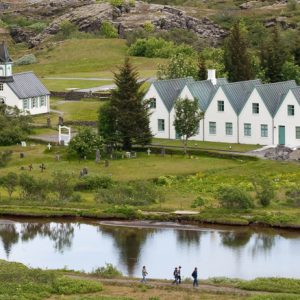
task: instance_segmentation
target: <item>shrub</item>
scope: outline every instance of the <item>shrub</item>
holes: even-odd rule
[[[105,22],[102,23],[100,30],[100,34],[106,38],[118,38],[118,33],[116,28],[110,23],[105,21]]]
[[[137,211],[134,207],[126,205],[117,205],[108,208],[102,211],[110,216],[117,218],[134,219],[138,217],[139,215],[139,211]]]
[[[11,160],[12,152],[13,151],[2,151],[4,152],[0,152],[0,167],[5,167],[10,160]]]
[[[86,176],[82,178],[76,183],[75,190],[89,190],[106,189],[111,188],[114,183],[111,177],[107,176]]]
[[[234,186],[224,185],[218,188],[217,195],[218,199],[222,207],[227,208],[232,208],[245,209],[252,208],[253,206],[253,202],[249,194],[245,191],[236,186]]]
[[[123,0],[111,0],[109,1],[111,5],[115,7],[119,7],[125,4],[125,1]]]
[[[105,266],[100,267],[92,271],[92,275],[101,276],[99,277],[108,278],[114,278],[123,276],[122,274],[116,267],[109,263],[106,263]]]
[[[205,205],[205,200],[200,196],[196,198],[193,202],[191,206],[193,208],[201,207]]]
[[[144,181],[139,181],[137,182],[133,182],[129,184],[125,184],[121,183],[116,185],[109,189],[103,189],[99,190],[96,196],[96,200],[102,202],[110,204],[125,205],[132,205],[136,206],[141,205],[149,205],[149,204],[161,202],[163,199],[162,195],[158,191],[154,184]]]
[[[261,204],[261,205],[265,207],[269,205],[272,199],[274,198],[275,194],[274,187],[271,180],[270,179],[266,177],[259,176],[253,179],[253,185],[255,189],[257,196]]]
[[[155,28],[155,26],[150,22],[145,22],[143,26],[143,27],[145,31],[150,33],[154,32]]]
[[[71,36],[71,34],[77,31],[77,26],[69,21],[67,20],[63,21],[60,25],[60,31],[62,35],[63,38],[67,38]]]
[[[60,172],[57,172],[53,173],[52,178],[51,187],[54,192],[57,193],[58,199],[59,200],[63,201],[70,200],[73,194],[74,190],[74,184],[72,180],[72,178],[69,174],[65,173],[58,171]]]
[[[39,179],[35,179],[33,176],[26,174],[21,174],[19,177],[19,183],[21,190],[21,197],[25,200],[45,200],[47,197],[49,190],[49,185],[47,181]]]
[[[300,189],[299,187],[295,187],[290,189],[286,192],[286,194],[288,197],[288,199],[289,203],[293,205],[293,206],[300,207]]]
[[[14,191],[15,191],[18,184],[18,176],[16,173],[10,172],[9,173],[1,178],[0,183],[3,187],[5,187],[8,193],[10,200]]]
[[[34,23],[27,27],[33,30],[37,33],[41,33],[47,26],[47,24],[40,22],[36,22],[38,23]]]
[[[16,59],[15,65],[28,65],[37,63],[37,60],[34,54],[27,54],[29,55],[24,55],[24,56],[17,60]]]

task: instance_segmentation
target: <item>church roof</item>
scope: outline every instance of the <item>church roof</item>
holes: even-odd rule
[[[7,83],[8,85],[17,96],[20,99],[24,99],[32,97],[36,97],[44,95],[49,95],[50,93],[47,89],[42,83],[36,76],[33,72],[26,72],[22,73],[18,73],[13,75],[13,81]]]
[[[12,62],[12,59],[10,58],[6,44],[3,41],[0,45],[0,63]]]

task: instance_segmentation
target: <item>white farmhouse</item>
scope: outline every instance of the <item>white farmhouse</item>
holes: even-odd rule
[[[262,84],[259,79],[232,83],[228,83],[226,79],[216,79],[214,70],[209,70],[208,79],[203,81],[195,81],[191,78],[186,78],[156,81],[150,87],[144,99],[151,99],[150,127],[154,136],[161,138],[176,139],[180,138],[176,133],[173,123],[175,115],[174,106],[178,98],[197,99],[200,111],[204,112],[204,119],[200,121],[199,132],[191,139],[202,141],[270,145],[285,144],[291,146],[300,146],[300,89],[294,81],[290,81],[267,84]]]
[[[0,102],[12,107],[16,107],[23,111],[32,115],[47,113],[50,111],[50,93],[33,72],[28,72],[13,74],[12,71],[12,65],[13,63],[9,55],[6,45],[3,42],[0,46]]]

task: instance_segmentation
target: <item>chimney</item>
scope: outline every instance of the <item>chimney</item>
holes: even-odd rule
[[[212,84],[215,85],[217,84],[216,74],[216,70],[214,69],[208,69],[208,75],[207,79],[210,80],[211,80]]]

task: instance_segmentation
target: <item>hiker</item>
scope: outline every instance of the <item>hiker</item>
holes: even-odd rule
[[[193,283],[193,287],[198,286],[198,276],[197,267],[195,267],[195,268],[191,276],[192,276],[194,280]]]
[[[174,279],[175,280],[171,283],[174,284],[178,285],[178,269],[176,266],[173,273]]]
[[[143,266],[142,271],[142,278],[141,282],[144,283],[146,283],[146,277],[148,274],[147,270],[146,272],[146,268],[147,267]]]
[[[178,279],[178,284],[181,284],[181,266],[179,266],[178,269],[178,277],[177,275]]]

